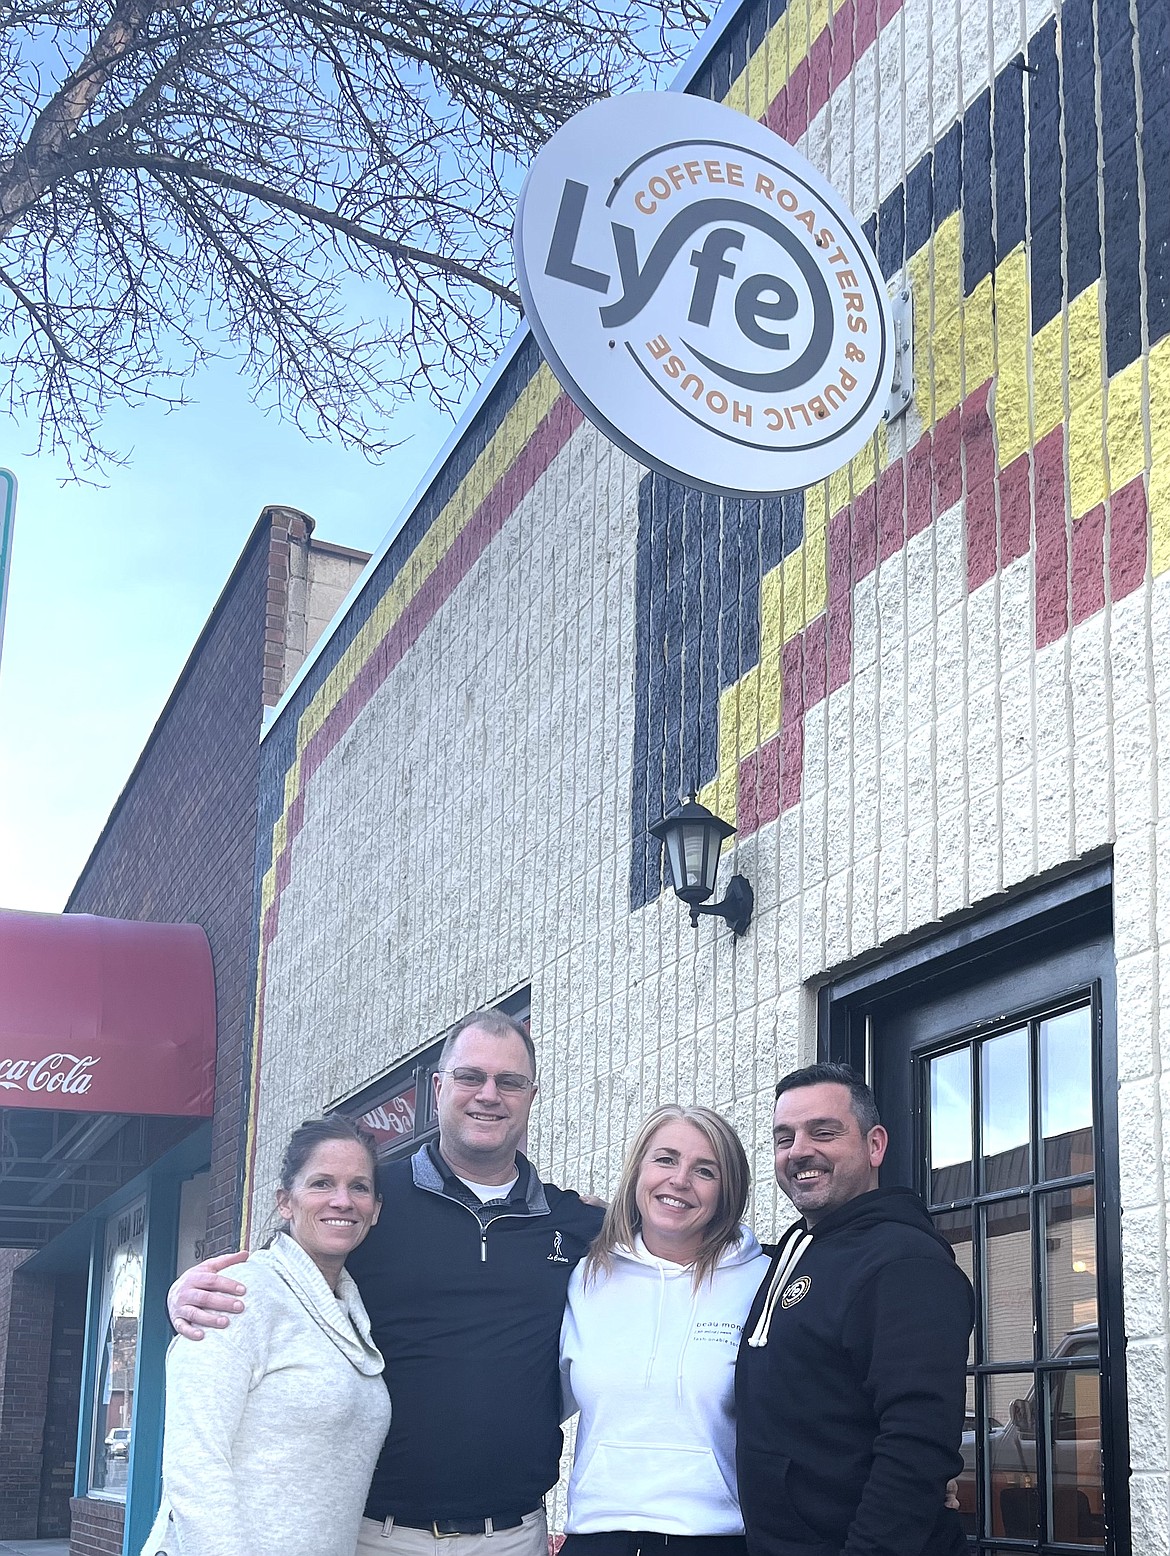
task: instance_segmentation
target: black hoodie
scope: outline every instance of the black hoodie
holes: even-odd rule
[[[961,1556],[968,1548],[956,1513],[944,1508],[946,1481],[960,1473],[968,1346],[974,1313],[974,1296],[946,1241],[935,1232],[920,1198],[907,1189],[869,1191],[817,1221],[806,1247],[775,1292],[770,1320],[761,1320],[774,1278],[765,1279],[744,1330],[736,1377],[738,1486],[751,1556]],[[773,1262],[773,1276],[804,1230],[803,1222],[786,1235]]]

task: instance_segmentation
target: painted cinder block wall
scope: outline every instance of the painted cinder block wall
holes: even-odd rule
[[[246,1197],[254,1232],[266,1222],[282,1138],[307,1109],[343,1098],[430,1040],[465,1009],[530,981],[542,1076],[531,1151],[549,1176],[607,1190],[633,1125],[658,1100],[710,1101],[736,1119],[756,1165],[754,1216],[762,1230],[787,1214],[771,1182],[770,1099],[776,1073],[815,1052],[815,985],[834,969],[1089,854],[1114,858],[1125,1315],[1128,1346],[1134,1550],[1169,1549],[1165,1125],[1170,1099],[1160,1031],[1162,947],[1170,940],[1170,786],[1157,757],[1170,732],[1170,391],[1170,198],[1170,17],[1164,2],[848,0],[743,7],[690,84],[771,123],[842,189],[868,225],[890,285],[910,284],[915,310],[915,404],[827,483],[770,503],[720,502],[649,475],[586,426],[525,340],[262,746],[257,1014]],[[645,830],[691,784],[740,830],[724,866],[753,880],[758,916],[742,944],[711,921],[692,932]]]

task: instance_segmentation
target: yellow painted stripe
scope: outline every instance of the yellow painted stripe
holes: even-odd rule
[[[1028,364],[1031,335],[1030,288],[1026,256],[1022,244],[1002,260],[996,271],[995,284],[997,372],[992,395],[992,414],[995,427],[1000,466],[1006,466],[1032,446]]]
[[[1156,577],[1170,569],[1170,336],[1166,336],[1150,351],[1148,359],[1148,424],[1150,433],[1151,463],[1147,493],[1153,544],[1153,571]]]

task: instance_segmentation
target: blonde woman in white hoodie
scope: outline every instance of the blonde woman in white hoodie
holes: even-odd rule
[[[560,1342],[565,1417],[580,1410],[562,1556],[656,1556],[684,1545],[688,1556],[743,1556],[745,1549],[735,1474],[734,1371],[742,1327],[769,1262],[749,1228],[742,1224],[751,1176],[743,1146],[731,1125],[711,1109],[667,1104],[650,1115],[633,1142],[601,1231],[588,1256],[572,1275]]]

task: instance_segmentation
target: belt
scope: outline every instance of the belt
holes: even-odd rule
[[[496,1532],[519,1528],[522,1524],[524,1514],[501,1514],[490,1517],[474,1519],[435,1519],[422,1521],[394,1516],[393,1523],[397,1526],[431,1532],[436,1539],[465,1535],[491,1535]]]

